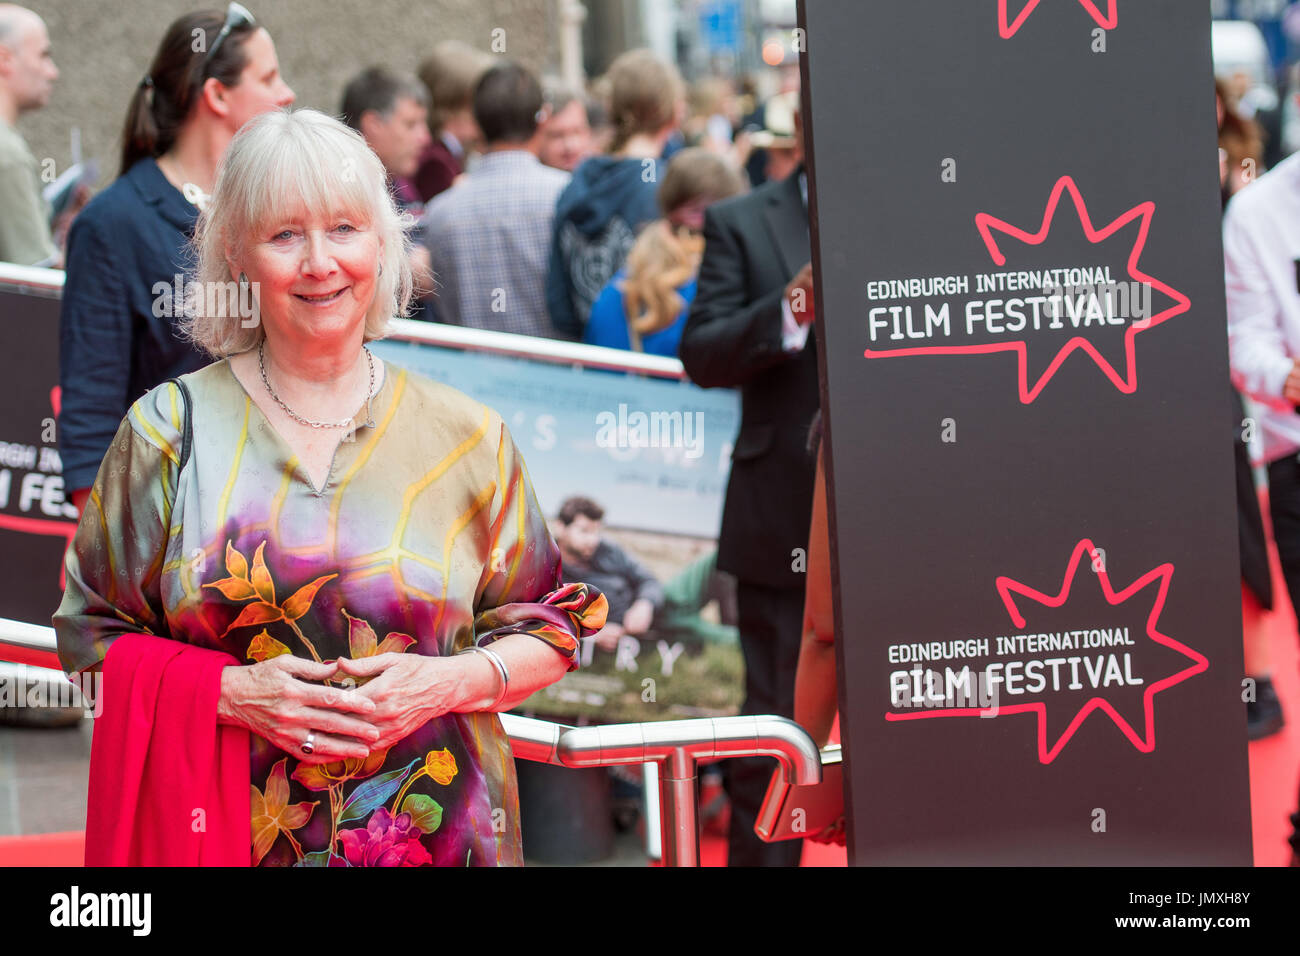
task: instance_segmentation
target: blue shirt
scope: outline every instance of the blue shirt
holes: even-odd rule
[[[187,248],[198,212],[165,177],[152,158],[141,159],[87,205],[72,223],[67,244],[66,276],[60,313],[60,369],[61,403],[57,432],[65,486],[69,491],[92,486],[101,461],[130,405],[145,392],[171,377],[203,368],[211,359],[174,333],[184,301],[172,302],[178,280],[182,289],[192,265]]]
[[[602,291],[593,306],[582,340],[588,344],[630,350],[631,344],[625,307],[625,299],[620,284],[626,279],[626,270],[620,269]],[[646,354],[678,358],[678,348],[691,303],[696,295],[697,280],[693,278],[676,290],[684,301],[684,307],[674,322],[666,328],[642,338],[642,350]]]

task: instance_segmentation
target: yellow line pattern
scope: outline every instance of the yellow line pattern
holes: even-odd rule
[[[173,445],[163,436],[159,430],[144,417],[137,401],[130,409],[129,414],[133,421],[148,438],[174,463],[179,463],[179,454]]]
[[[488,505],[495,495],[495,488],[489,486],[481,491],[469,508],[458,517],[448,530],[443,546],[444,562],[451,553],[456,539],[486,505]],[[443,616],[446,610],[449,575],[444,567],[443,578],[443,592],[438,604],[438,611],[435,623],[435,632],[441,632]]]
[[[393,387],[393,394],[382,418],[350,467],[339,481],[330,512],[327,546],[332,549],[336,546],[339,513],[342,505],[343,494],[351,481],[369,459],[394,418],[405,389],[407,373],[403,368],[398,375]]]
[[[249,422],[252,404],[251,398],[245,393],[244,401],[245,405],[243,420],[240,433],[236,442],[233,459],[228,477],[218,504],[216,525],[217,529],[224,527],[229,500],[238,476],[239,470],[248,436]]]

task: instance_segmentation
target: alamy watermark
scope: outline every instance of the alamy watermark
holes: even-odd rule
[[[134,936],[148,936],[151,931],[151,892],[82,892],[79,886],[74,884],[69,891],[56,893],[51,896],[49,922],[52,927],[116,927],[129,928]]]
[[[22,665],[7,665],[0,672],[0,708],[82,708],[87,716],[101,716],[103,703],[102,688],[102,672],[96,671],[79,673],[70,679],[47,669]]]
[[[990,675],[986,670],[974,671],[967,665],[958,670],[946,666],[942,672],[936,668],[924,668],[917,666],[909,670],[894,671],[889,676],[891,705],[896,708],[977,708],[982,711],[981,716],[993,717],[998,714],[999,688],[1004,681],[997,675]]]
[[[243,328],[256,327],[260,322],[258,300],[259,284],[255,282],[200,282],[178,273],[173,276],[173,283],[157,282],[152,287],[154,298],[151,309],[156,318],[170,318],[206,316],[216,318],[239,318]]]
[[[703,452],[704,413],[700,411],[629,411],[626,403],[620,403],[617,412],[603,411],[596,415],[596,445],[603,448],[682,448],[686,458],[699,458]]]
[[[1131,319],[1136,327],[1143,328],[1150,324],[1152,313],[1152,283],[1136,281],[1104,281],[1093,283],[1057,285],[1044,288],[1047,301],[1054,304],[1051,316],[1053,323],[1050,328],[1064,327],[1065,321],[1077,328],[1080,323],[1101,322],[1113,325],[1124,325]]]

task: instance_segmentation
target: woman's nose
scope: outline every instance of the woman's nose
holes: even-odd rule
[[[324,235],[318,232],[308,234],[303,267],[304,273],[310,275],[327,275],[335,271],[335,261],[328,243]]]

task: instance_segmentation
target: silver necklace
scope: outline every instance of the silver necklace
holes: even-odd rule
[[[302,417],[291,409],[287,405],[276,393],[269,382],[264,362],[264,340],[259,345],[259,366],[263,382],[269,394],[280,407],[295,421],[314,428],[350,428],[353,424],[353,419],[337,422],[319,422]],[[375,366],[372,353],[363,346],[363,350],[367,356],[369,368],[369,386],[366,398],[366,427],[373,427],[375,423],[371,411],[371,403],[375,390]]]

